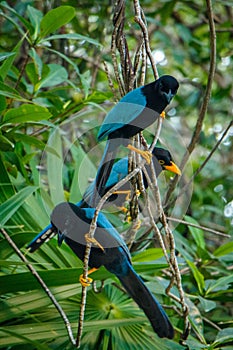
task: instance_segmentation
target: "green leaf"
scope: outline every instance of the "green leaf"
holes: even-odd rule
[[[204,291],[205,284],[204,281],[204,276],[202,274],[198,269],[194,263],[188,260],[186,260],[190,268],[197,283],[198,289],[200,294],[203,295]]]
[[[37,73],[38,77],[38,79],[41,79],[42,75],[43,63],[40,57],[37,53],[35,49],[33,47],[29,52],[29,54],[33,60],[35,65],[35,69]]]
[[[27,64],[26,68],[26,72],[29,79],[33,86],[35,86],[38,81],[39,78],[36,70],[35,64],[32,62],[31,62]]]
[[[173,11],[174,7],[176,4],[176,0],[169,0],[171,1],[167,1],[162,4],[164,4],[161,10],[160,9],[161,21],[164,25],[169,17],[170,18],[171,15]]]
[[[42,87],[49,87],[57,85],[62,83],[68,79],[68,74],[65,68],[57,64],[48,64],[47,66],[49,69],[49,71],[47,75],[43,78],[36,84],[35,89],[37,91]]]
[[[15,193],[14,189],[10,181],[9,176],[4,163],[0,153],[0,172],[1,176],[0,191],[0,203],[2,203],[10,197],[14,195]]]
[[[8,293],[12,293],[15,291],[19,292],[20,291],[28,291],[40,288],[40,286],[37,281],[33,274],[29,272],[23,273],[17,273],[9,275],[1,276],[0,275],[1,285],[0,289],[2,294]],[[77,277],[83,273],[83,268],[60,268],[53,270],[47,270],[39,271],[39,274],[45,283],[50,287],[62,286],[67,285],[73,284],[77,281]],[[80,289],[82,285],[77,285],[78,281],[75,288]],[[34,263],[33,265],[35,268],[36,266]],[[49,268],[49,264],[44,264],[47,265]]]
[[[4,338],[12,339],[13,340],[12,344],[16,344],[23,343],[29,345],[27,344],[31,344],[32,347],[39,350],[49,350],[49,346],[48,348],[47,346],[42,344],[39,339],[38,341],[30,339],[30,337],[28,337],[24,336],[23,332],[17,332],[12,329],[9,329],[2,327],[1,326],[0,330],[4,336]],[[3,344],[1,341],[1,345],[3,345],[4,341],[3,340]]]
[[[61,6],[59,7],[51,10],[42,18],[40,26],[41,30],[40,37],[43,38],[47,36],[49,34],[55,31],[59,28],[63,26],[67,23],[71,21],[71,20],[75,15],[75,10],[73,7],[69,6]]]
[[[35,41],[40,31],[40,23],[43,17],[43,16],[42,12],[33,7],[29,5],[27,7],[27,12],[31,23],[34,29],[33,37]]]
[[[0,206],[0,225],[3,226],[14,214],[24,203],[28,197],[32,195],[32,193],[36,191],[38,187],[31,186],[29,186],[24,188],[17,193],[2,204]]]
[[[71,186],[70,191],[70,201],[77,202],[81,198],[83,193],[89,184],[89,179],[94,177],[96,173],[96,169],[93,163],[87,155],[81,146],[81,144],[78,148],[75,144],[72,145],[66,138],[66,142],[69,147],[75,163],[74,166],[74,174],[73,174]],[[84,170],[85,168],[85,176],[81,176]]]
[[[48,178],[49,188],[51,196],[52,202],[53,202],[55,206],[56,204],[65,200],[64,195],[62,177],[63,162],[62,141],[60,131],[58,127],[57,129],[53,130],[50,137],[48,141],[48,145],[49,147],[54,149],[58,155],[59,156],[52,154],[50,151],[47,155],[47,166]]]
[[[27,104],[28,100],[24,98],[22,98],[22,97],[11,92],[7,92],[6,90],[0,90],[0,94],[3,96],[5,96],[9,98],[14,99],[15,101],[26,102]]]
[[[142,331],[142,324],[145,324],[146,320],[146,316],[136,317],[124,317],[124,314],[122,318],[98,320],[85,321],[85,330],[83,342],[92,345],[95,333],[105,329],[110,330],[115,333],[112,340],[116,346],[120,341],[121,345],[121,348],[125,350],[136,350],[136,346],[132,348],[132,344],[140,340],[143,345],[140,349],[147,350],[151,349],[156,350],[161,350],[159,349],[167,350],[171,349],[178,350],[182,350],[183,347],[167,339],[159,339],[153,333],[148,336],[147,332]],[[17,344],[27,344],[29,338],[30,342],[37,341],[43,342],[46,340],[51,340],[55,337],[61,340],[64,336],[67,340],[67,331],[62,322],[48,322],[28,324],[25,328],[25,324],[2,327],[0,330],[0,337],[1,343],[5,348]],[[73,329],[77,329],[77,322],[73,322],[71,325]],[[85,332],[88,336],[88,340],[85,340]],[[92,347],[85,347],[85,349],[95,349]],[[9,332],[11,336],[6,336],[7,332]],[[133,327],[134,332],[130,331],[131,327]],[[112,347],[110,348],[117,349],[116,347]],[[123,332],[125,336],[121,336]]]
[[[157,260],[163,257],[164,256],[162,248],[149,248],[144,251],[134,255],[133,257],[133,261],[136,262],[143,262]]]
[[[186,300],[185,300],[189,309],[189,320],[192,327],[195,331],[196,334],[198,334],[198,339],[199,339],[204,343],[205,343],[205,339],[203,333],[203,322],[200,311],[197,307],[191,300],[186,298]]]
[[[14,55],[16,55],[16,53],[14,52],[3,52],[5,53],[0,53],[0,62],[6,59],[6,58],[10,57]]]
[[[220,330],[213,344],[214,346],[214,348],[225,343],[229,343],[233,341],[233,328],[229,327],[230,328],[227,328]]]
[[[45,145],[42,141],[35,137],[25,134],[17,132],[14,133],[10,133],[10,136],[17,141],[21,141],[27,144],[36,146],[38,148],[44,151]]]
[[[5,110],[7,106],[7,102],[5,96],[2,96],[0,92],[0,114],[4,113]]]
[[[192,236],[198,247],[202,247],[200,248],[205,249],[205,242],[203,230],[190,226],[188,226],[188,228]],[[198,225],[198,222],[194,219],[191,217],[186,215],[185,218],[186,221],[190,223],[192,223]]]
[[[202,342],[198,342],[198,340],[194,339],[190,339],[192,338],[186,340],[186,341],[188,348],[186,349],[193,350],[197,350],[201,349],[206,350],[208,349],[206,345],[201,343]]]
[[[233,276],[232,275],[228,276],[219,278],[217,281],[211,281],[211,282],[208,287],[206,292],[206,296],[211,293],[217,292],[223,290],[227,290],[229,288],[229,284],[233,283]],[[206,281],[206,283],[208,282],[210,281]]]
[[[225,255],[229,254],[233,252],[233,242],[229,242],[227,243],[222,245],[216,249],[213,253],[213,255],[217,257],[221,257]]]
[[[40,42],[53,40],[60,39],[68,39],[77,40],[90,43],[91,44],[98,46],[102,46],[98,41],[86,36],[80,35],[82,34],[72,33],[68,33],[66,34],[59,34],[50,36],[45,39],[40,41]]]
[[[52,52],[59,56],[64,60],[69,63],[76,72],[79,77],[80,75],[79,69],[76,63],[64,54],[56,50],[55,50],[48,48],[48,51]]]
[[[211,300],[209,300],[200,296],[198,296],[199,302],[200,300],[201,305],[205,312],[208,312],[216,308],[216,302],[215,302]]]
[[[46,119],[48,119],[51,117],[51,113],[49,112],[47,108],[38,105],[28,104],[24,104],[17,108],[13,108],[7,111],[4,116],[2,124],[17,123],[21,123],[34,122]]]
[[[27,29],[28,30],[32,33],[33,29],[33,28],[29,21],[28,21],[16,11],[13,7],[8,5],[7,2],[3,1],[2,3],[1,1],[1,6],[2,6],[7,9],[7,10],[15,15],[24,25]],[[13,24],[14,24],[21,34],[25,34],[24,33],[17,21],[13,20],[12,17],[14,16],[11,16],[10,19]],[[5,14],[1,14],[5,17],[8,17]]]
[[[14,148],[14,143],[13,143],[6,137],[2,135],[0,135],[0,149],[4,151],[11,150]]]
[[[4,92],[9,92],[9,93],[17,95],[19,97],[21,97],[17,94],[19,93],[14,89],[12,88],[0,81],[0,86],[1,94]],[[7,94],[6,96],[8,96]]]
[[[12,51],[12,55],[8,56],[8,58],[6,58],[0,68],[0,75],[3,81],[5,79],[9,72],[14,62],[15,58],[18,53],[23,41],[25,37],[23,37],[17,44]]]

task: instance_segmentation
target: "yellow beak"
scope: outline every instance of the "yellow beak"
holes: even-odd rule
[[[164,167],[165,169],[174,173],[178,175],[181,175],[181,172],[177,165],[173,162],[171,160],[171,165],[164,165]]]

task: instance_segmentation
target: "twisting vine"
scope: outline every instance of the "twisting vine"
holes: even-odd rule
[[[119,88],[121,97],[127,92],[136,87],[138,80],[140,85],[144,85],[146,72],[146,60],[149,59],[155,78],[159,77],[156,65],[150,47],[149,38],[145,16],[140,4],[139,0],[134,0],[135,21],[139,26],[141,30],[139,42],[133,63],[131,60],[124,30],[125,14],[125,1],[119,0],[115,5],[113,20],[114,29],[113,27],[111,50],[114,72]],[[168,240],[170,255],[168,257],[165,241],[154,219],[148,199],[146,202],[147,211],[153,228],[158,241],[162,249],[171,271],[171,281],[166,291],[168,295],[181,305],[181,311],[177,311],[184,316],[184,329],[182,338],[187,339],[189,327],[188,318],[188,309],[185,302],[184,293],[182,288],[181,277],[175,254],[175,243],[173,235],[168,225],[167,219],[163,209],[159,189],[157,185],[156,173],[152,161],[151,166],[152,178],[148,179],[148,183],[152,190],[159,210],[159,216]],[[89,237],[93,238],[96,230],[98,214],[108,198],[116,191],[127,182],[139,176],[139,183],[143,183],[140,177],[141,169],[144,169],[145,161],[137,157],[135,159],[132,153],[129,157],[129,174],[102,197],[97,205],[94,217],[90,226]],[[83,322],[86,300],[86,287],[83,287],[82,299],[77,340],[77,346],[80,345],[83,326]],[[149,148],[141,132],[139,139],[137,136],[134,139],[141,142],[145,148],[152,151],[156,144],[159,137],[162,125],[162,118],[158,118],[157,130],[152,144]],[[132,243],[137,225],[138,210],[136,208],[137,200],[131,206],[131,210],[130,214],[133,216],[133,224],[130,233],[130,245]],[[84,277],[87,277],[89,259],[91,248],[91,244],[87,243],[84,264]],[[170,290],[174,284],[176,284],[180,298],[171,294]],[[135,194],[137,189],[137,181],[133,181],[133,194]],[[119,72],[119,66],[117,52],[119,53],[119,57],[121,70]],[[138,71],[142,72],[138,78]],[[108,81],[110,76],[107,71]]]

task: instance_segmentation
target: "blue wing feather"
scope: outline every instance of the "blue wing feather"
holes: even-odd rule
[[[121,180],[127,176],[128,172],[128,159],[129,158],[125,157],[116,162],[113,167],[110,175],[107,182],[106,183],[105,187],[108,188],[113,186]]]
[[[110,222],[105,216],[105,215],[100,212],[97,219],[97,226],[106,230],[114,239],[118,244],[124,250],[127,255],[128,259],[131,260],[131,258],[129,250],[127,246],[124,241],[116,230]],[[95,212],[95,208],[83,208],[83,210],[85,210],[86,217],[91,220],[93,219]]]
[[[110,188],[127,176],[128,172],[128,159],[129,158],[125,157],[116,162],[113,166],[109,177],[105,185],[106,190]],[[96,185],[96,180],[94,180],[88,187],[84,193],[83,196],[83,201],[89,205],[91,204],[91,199],[95,189]],[[80,202],[75,205],[82,203]]]
[[[61,232],[57,232],[57,230],[50,224],[40,232],[29,244],[27,248],[32,252],[38,249],[42,244],[48,240],[50,240],[55,234],[59,233],[58,238],[58,244],[61,245],[62,241],[63,241],[65,236]],[[97,220],[97,226],[106,230],[116,243],[116,246],[121,246],[127,255],[127,256],[130,261],[130,253],[127,246],[124,241],[106,217],[101,213],[99,213]],[[91,221],[93,219],[95,212],[95,208],[82,208],[82,211],[86,213],[85,214],[86,218]],[[78,208],[79,207],[81,202],[79,202],[75,204]]]
[[[122,127],[126,124],[130,124],[138,117],[145,107],[147,103],[146,98],[143,94],[141,88],[137,88],[124,96],[110,111],[105,118],[101,127],[98,134],[98,141],[102,140],[108,135],[112,132]]]

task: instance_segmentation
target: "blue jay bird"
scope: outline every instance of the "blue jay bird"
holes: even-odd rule
[[[167,170],[180,175],[180,171],[176,164],[173,162],[172,157],[169,151],[159,147],[155,147],[152,153],[154,154],[153,160],[157,177],[163,170]],[[115,163],[113,167],[105,188],[103,192],[105,194],[107,191],[128,174],[128,157],[122,159]],[[38,237],[38,242],[42,241],[42,244],[49,237],[50,240],[56,233],[53,226],[50,224],[44,228],[33,241],[33,246],[35,251],[40,245],[40,243],[37,248],[37,239]],[[95,186],[95,180],[88,188],[84,194],[83,199],[75,204],[81,208],[89,207],[89,201]],[[125,195],[115,193],[107,200],[114,201],[114,204],[120,206],[124,203],[125,199]],[[126,183],[124,187],[124,191],[130,191],[130,184]],[[148,185],[145,176],[143,181],[146,189]],[[150,175],[150,167],[146,166],[146,167]]]
[[[165,149],[159,147],[155,147],[152,152],[152,160],[156,174],[156,178],[164,170],[172,172],[181,176],[181,172],[177,165],[175,164],[169,151]],[[111,188],[128,175],[128,157],[125,157],[116,162],[113,166],[110,174],[105,186],[102,190],[103,195],[108,192]],[[125,200],[124,194],[130,193],[130,184],[128,181],[123,187],[119,188],[119,191],[114,192],[114,194],[109,197],[107,201],[110,202],[114,201],[114,204],[121,207]],[[91,206],[91,198],[94,190],[96,186],[96,180],[94,180],[92,184],[88,187],[83,196],[80,206],[83,207]],[[150,167],[146,163],[145,167],[150,177],[151,171]],[[147,189],[148,185],[145,175],[143,178],[145,189]]]
[[[116,230],[101,212],[97,219],[97,226],[90,254],[89,263],[89,267],[93,270],[97,269],[102,266],[115,275],[120,281],[128,293],[143,311],[149,320],[155,332],[161,337],[166,337],[172,339],[174,335],[174,330],[165,312],[162,307],[146,286],[143,281],[133,268],[131,261],[130,253],[125,243]],[[87,238],[87,233],[89,232],[90,224],[95,212],[95,208],[83,208],[71,203],[65,202],[57,205],[51,215],[51,224],[54,232],[58,233],[60,245],[63,239],[80,260],[84,260]],[[47,239],[50,239],[50,230],[46,232],[44,231],[31,242],[28,247],[31,253],[39,248]],[[82,280],[85,286],[91,281],[87,280]]]
[[[115,158],[118,147],[121,145],[128,147],[130,142],[129,139],[152,124],[163,111],[170,102],[178,90],[179,84],[175,78],[168,75],[164,75],[157,80],[151,83],[131,91],[124,96],[113,108],[106,116],[100,129],[98,135],[98,141],[103,141],[107,136],[107,141],[102,159],[97,173],[95,187],[92,197],[91,206],[96,207],[100,197],[103,197],[103,192],[109,177]],[[147,151],[139,151],[148,161],[151,161]],[[131,145],[129,149],[133,149]]]

